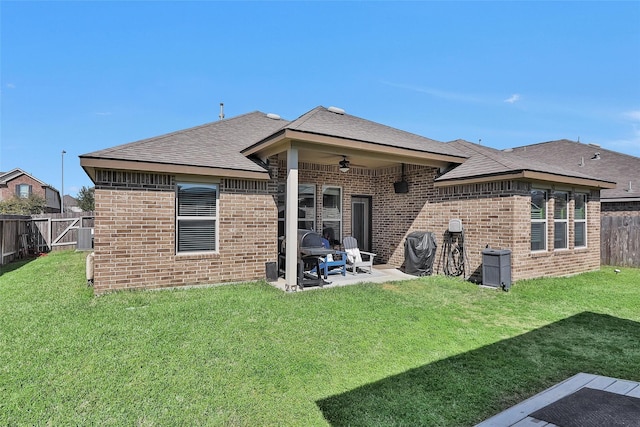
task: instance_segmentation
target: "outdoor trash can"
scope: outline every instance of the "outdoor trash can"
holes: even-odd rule
[[[484,249],[482,252],[482,284],[486,286],[499,287],[506,291],[511,287],[511,251],[507,249]]]
[[[278,280],[278,272],[277,263],[275,262],[266,262],[265,265],[266,280],[269,282],[274,282]]]

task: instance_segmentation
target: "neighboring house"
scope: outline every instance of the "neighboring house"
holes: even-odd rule
[[[65,195],[64,198],[64,208],[65,212],[69,212],[76,213],[82,212],[82,209],[78,206],[78,202],[77,199],[69,195]]]
[[[398,266],[404,262],[404,240],[411,231],[433,231],[440,243],[451,219],[461,219],[465,233],[465,248],[472,278],[479,279],[484,247],[511,249],[512,280],[543,276],[566,275],[599,268],[600,189],[614,188],[612,181],[533,162],[517,156],[462,141],[443,143],[353,116],[340,109],[317,107],[295,120],[287,122],[276,115],[257,112],[82,155],[81,165],[95,184],[95,252],[94,289],[97,294],[119,289],[148,288],[253,280],[265,277],[265,263],[277,261],[279,236],[283,236],[287,248],[297,247],[297,228],[332,229],[337,240],[354,234],[363,249],[378,253],[377,262]],[[284,274],[288,285],[296,285],[296,256],[288,256]]]
[[[39,196],[46,200],[45,213],[60,213],[60,194],[55,188],[43,182],[37,178],[18,168],[16,168],[8,172],[0,173],[0,200],[4,200],[15,196],[23,198],[28,198],[32,193]]]
[[[558,140],[514,148],[513,151],[520,156],[558,166],[566,170],[600,177],[618,183],[614,188],[601,190],[602,242],[602,264],[628,265],[640,267],[640,158],[605,149],[595,144],[588,144],[567,140]]]

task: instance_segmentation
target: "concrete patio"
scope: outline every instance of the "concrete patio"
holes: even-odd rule
[[[326,281],[330,283],[321,287],[319,286],[311,286],[302,288],[298,287],[295,291],[305,290],[324,289],[342,286],[352,285],[362,283],[383,283],[387,282],[408,280],[415,279],[416,276],[406,274],[397,268],[389,266],[385,264],[375,265],[371,274],[362,272],[354,275],[347,272],[345,276],[338,274],[329,275]],[[277,281],[270,283],[274,286],[286,292],[286,282],[283,277],[279,277]]]

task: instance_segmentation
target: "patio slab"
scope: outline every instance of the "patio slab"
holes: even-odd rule
[[[324,289],[342,286],[352,285],[362,283],[382,283],[394,281],[410,280],[418,277],[407,274],[396,268],[385,265],[374,265],[372,273],[359,273],[354,275],[347,272],[345,276],[338,274],[328,276],[327,281],[331,283],[322,287],[316,286],[306,287],[302,289],[298,288],[298,290],[307,290]],[[275,287],[284,291],[286,290],[286,280],[280,276],[277,281],[270,283]]]
[[[530,414],[585,387],[635,397],[640,397],[640,383],[631,381],[585,373],[579,373],[512,407],[476,425],[476,427],[553,427],[557,425],[531,417]]]

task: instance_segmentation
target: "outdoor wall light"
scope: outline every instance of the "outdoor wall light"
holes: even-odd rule
[[[343,156],[343,161],[342,159],[339,163],[339,170],[344,173],[348,172],[350,169],[350,163],[347,159],[346,161],[346,156]]]

